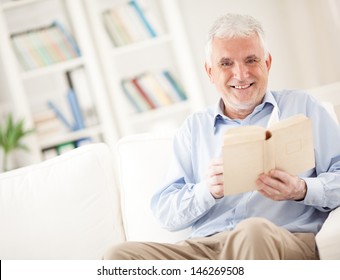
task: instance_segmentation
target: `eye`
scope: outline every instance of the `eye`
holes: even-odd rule
[[[257,64],[260,60],[261,59],[254,57],[250,57],[252,58],[247,58],[245,61],[245,63],[250,65],[255,64]]]
[[[217,64],[221,67],[229,67],[233,65],[233,62],[230,60],[224,60],[220,62]]]

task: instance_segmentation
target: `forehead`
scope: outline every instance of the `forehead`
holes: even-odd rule
[[[242,59],[254,55],[260,57],[264,56],[264,50],[258,35],[255,34],[248,37],[241,37],[223,38],[219,38],[215,37],[212,41],[212,56],[214,60],[222,58],[235,59]]]

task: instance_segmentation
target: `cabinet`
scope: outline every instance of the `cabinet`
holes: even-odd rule
[[[114,146],[119,136],[110,104],[107,98],[107,93],[91,35],[82,0],[23,0],[3,2],[0,7],[0,55],[4,66],[3,77],[7,83],[10,99],[14,113],[17,118],[24,118],[27,127],[35,127],[35,133],[25,139],[25,143],[30,149],[30,153],[22,153],[17,165],[21,166],[40,161],[47,157],[63,152],[63,148],[75,147],[87,141],[102,141]],[[14,44],[13,35],[25,42],[19,46],[29,47],[33,44],[35,48],[46,52],[46,58],[51,57],[52,47],[42,48],[48,40],[36,35],[37,30],[46,29],[52,32],[50,27],[56,23],[61,26],[64,31],[74,42],[79,50],[80,54],[38,65],[26,66],[20,58],[18,50]],[[73,125],[74,119],[67,98],[67,93],[70,89],[70,76],[75,79],[71,84],[77,83],[79,88],[73,86],[81,111],[81,116],[86,125],[69,128],[58,119],[59,123],[54,120],[50,122],[45,120],[52,117],[48,102],[52,102]],[[85,97],[85,92],[76,90],[80,88],[87,91]],[[26,32],[31,35],[19,36]],[[42,126],[38,121],[46,121]],[[86,103],[87,111],[82,107]],[[32,54],[27,59],[32,59]],[[66,73],[72,73],[69,77]]]
[[[83,0],[96,44],[98,55],[103,71],[112,106],[116,117],[120,135],[153,131],[167,131],[178,127],[187,115],[203,106],[203,98],[188,44],[178,7],[177,0],[130,0]],[[161,102],[155,106],[138,110],[132,101],[128,94],[135,96],[136,92],[135,88],[132,89],[131,81],[138,79],[144,90],[150,99],[150,86],[152,95],[158,95],[155,81],[155,76],[159,78],[159,74],[168,71],[184,92],[186,97],[181,99],[173,99],[169,102]],[[143,14],[156,32],[153,36],[146,36],[140,35],[148,28],[144,22],[137,23],[131,10],[131,4],[138,4]],[[123,31],[125,36],[132,29],[133,36],[141,36],[132,40],[117,39],[113,38],[119,26],[124,24],[127,30]],[[109,13],[116,15],[118,20],[113,18],[107,19]],[[149,80],[142,80],[146,76],[153,76],[153,82]],[[115,30],[110,30],[110,24],[115,26]],[[128,87],[124,87],[126,82]],[[126,18],[128,22],[126,27]]]

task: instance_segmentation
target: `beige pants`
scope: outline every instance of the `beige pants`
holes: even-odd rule
[[[138,260],[197,260],[207,259],[214,260],[250,260],[283,259],[287,260],[318,259],[314,234],[310,233],[291,233],[285,229],[278,227],[272,223],[262,218],[250,218],[239,223],[234,230],[219,233],[209,237],[195,238],[183,241],[175,244],[171,244],[148,242],[126,242],[112,248],[105,254],[104,259],[127,260]]]

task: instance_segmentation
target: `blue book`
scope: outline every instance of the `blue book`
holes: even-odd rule
[[[70,123],[64,116],[57,106],[51,101],[48,101],[48,105],[50,109],[52,109],[58,119],[70,130],[74,130],[74,128]]]
[[[152,37],[157,37],[157,34],[153,27],[151,25],[147,18],[146,18],[144,13],[142,9],[137,0],[132,0],[129,2],[129,6],[130,5],[134,8],[138,15],[141,20]]]
[[[62,33],[70,44],[75,52],[78,56],[81,56],[81,53],[79,48],[75,40],[74,39],[65,29],[58,21],[54,21],[52,25],[56,26]]]
[[[85,128],[84,120],[82,114],[76,94],[74,90],[73,89],[69,89],[67,95],[67,97],[74,120],[73,130],[79,130]]]
[[[168,80],[174,88],[178,94],[179,96],[182,100],[186,100],[187,98],[187,97],[184,91],[177,82],[172,76],[169,71],[166,71],[166,70],[162,72],[163,74]]]

